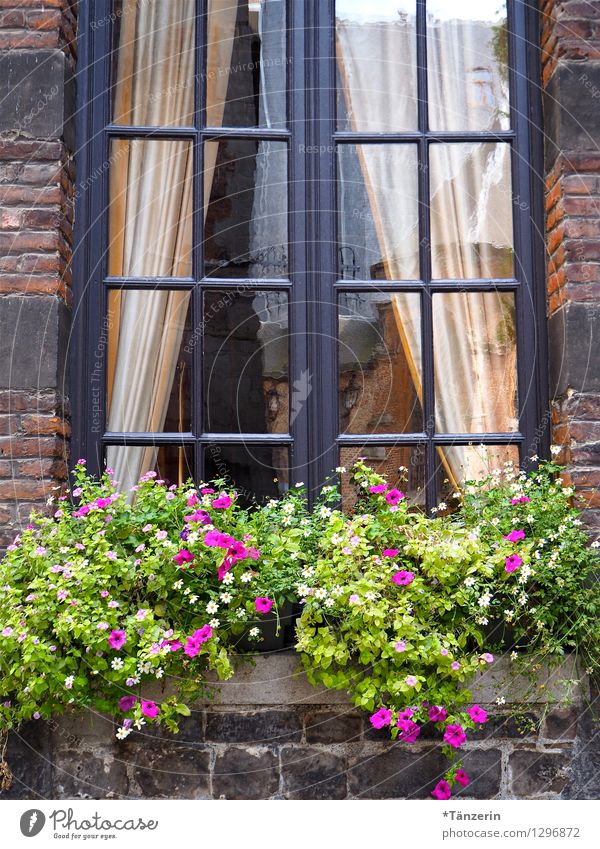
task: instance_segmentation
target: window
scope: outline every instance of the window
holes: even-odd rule
[[[536,73],[535,16],[524,0],[455,0],[343,0],[305,3],[280,0],[94,0],[82,10],[77,210],[78,350],[74,360],[75,450],[100,468],[106,462],[127,489],[151,466],[165,479],[226,477],[247,497],[275,495],[301,479],[314,492],[335,467],[362,456],[393,478],[403,466],[414,502],[430,508],[487,465],[543,451],[544,363],[542,266],[535,224],[539,217]]]

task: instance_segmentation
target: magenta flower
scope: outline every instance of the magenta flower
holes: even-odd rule
[[[123,696],[119,701],[119,707],[122,712],[127,712],[132,709],[137,702],[137,696]]]
[[[504,535],[503,538],[513,543],[525,539],[525,532],[521,529],[513,529],[508,535]]]
[[[187,498],[187,502],[186,502],[188,507],[192,507],[199,503],[199,502],[198,498],[196,494],[192,494]]]
[[[414,715],[414,711],[412,708],[408,707],[401,711],[400,711],[398,715],[398,719],[410,719]]]
[[[446,727],[443,739],[445,743],[447,743],[454,748],[458,748],[467,741],[466,735],[463,728],[460,724],[448,724]]]
[[[103,591],[100,591],[100,596],[103,598],[105,598],[109,596],[109,591],[105,590],[101,590]]]
[[[197,522],[203,524],[209,524],[211,520],[209,515],[206,511],[202,510],[196,510],[195,512],[184,517],[186,522]]]
[[[391,505],[395,506],[400,501],[405,497],[404,493],[394,488],[388,491],[385,497],[386,501]]]
[[[274,602],[266,597],[255,597],[255,605],[257,612],[262,613],[268,613],[271,609],[274,603]]]
[[[126,633],[122,630],[112,630],[108,638],[108,642],[111,648],[118,650],[122,648],[126,641]]]
[[[214,530],[213,530],[206,533],[203,540],[205,544],[210,547],[214,547],[229,548],[231,544],[235,542],[234,538],[227,534]]]
[[[213,632],[211,625],[205,625],[201,628],[196,630],[193,635],[194,639],[201,643],[207,642],[212,636]]]
[[[148,701],[141,699],[141,711],[144,716],[151,718],[156,718],[159,713],[159,709],[156,704],[152,701]]]
[[[204,495],[210,494],[214,494],[215,490],[212,488],[206,487],[201,489],[201,494]]]
[[[468,711],[470,717],[472,721],[476,723],[483,724],[487,722],[488,717],[486,711],[478,705],[474,704]]]
[[[459,784],[465,787],[469,785],[470,779],[467,773],[462,769],[458,769],[455,774],[455,781]]]
[[[370,721],[373,727],[377,729],[380,729],[384,727],[390,725],[391,721],[392,714],[391,710],[382,708],[378,711],[370,716]]]
[[[440,721],[444,721],[447,716],[447,710],[443,707],[434,705],[429,708],[428,714],[431,721],[435,722]]]
[[[234,561],[231,557],[226,556],[219,567],[217,572],[218,580],[222,581],[227,573],[233,565]]]
[[[511,573],[517,569],[522,565],[523,561],[521,557],[517,554],[511,554],[505,558],[505,568],[507,573]]]
[[[376,485],[371,485],[369,488],[369,492],[373,494],[382,494],[386,492],[387,488],[387,484],[378,484]]]
[[[212,501],[212,507],[216,509],[226,509],[230,507],[233,502],[231,498],[227,494],[223,493],[221,495]]]
[[[97,498],[95,502],[96,507],[100,509],[104,509],[110,506],[112,502],[112,498]]]
[[[448,782],[444,780],[440,780],[434,789],[431,794],[435,799],[442,800],[448,800],[451,796],[451,790],[450,786]]]
[[[250,547],[248,550],[248,555],[251,559],[256,560],[260,559],[260,550],[254,547]]]
[[[390,580],[397,585],[404,586],[408,586],[414,580],[415,576],[411,571],[401,570],[393,574]]]
[[[249,554],[249,550],[244,546],[243,542],[234,540],[230,546],[228,550],[228,554],[234,561],[243,560],[247,558]]]
[[[399,729],[398,740],[407,743],[414,743],[420,734],[420,729],[419,725],[410,719],[399,718],[396,724]]]
[[[200,643],[194,639],[191,636],[187,638],[186,643],[184,649],[184,654],[188,656],[193,658],[199,653],[200,649]]]
[[[396,549],[384,549],[382,553],[382,556],[392,558],[397,556],[400,550]]]
[[[531,501],[530,497],[523,495],[521,496],[513,497],[511,500],[512,505],[514,505],[522,503],[527,503]]]
[[[194,559],[195,555],[188,550],[183,548],[172,558],[179,566],[183,566],[186,563],[191,563]]]

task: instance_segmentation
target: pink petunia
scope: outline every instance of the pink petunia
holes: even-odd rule
[[[393,487],[385,496],[387,503],[394,506],[398,504],[398,502],[405,498],[404,493]]]
[[[126,633],[122,630],[112,630],[108,638],[108,642],[111,648],[118,650],[122,648],[126,641]]]
[[[144,716],[151,718],[156,718],[159,713],[159,709],[157,705],[152,701],[147,701],[141,698],[141,711]]]
[[[227,509],[232,505],[233,501],[226,493],[222,493],[222,494],[212,501],[212,507],[216,509]]]
[[[188,550],[183,548],[172,558],[179,566],[183,566],[186,563],[191,563],[194,559],[195,555]]]
[[[460,664],[458,661],[453,661],[451,664],[451,666],[452,670],[457,671],[459,670],[461,665]]]
[[[417,678],[414,676],[410,675],[405,678],[405,683],[409,686],[414,687],[417,683]]]
[[[397,556],[400,550],[396,549],[390,549],[388,548],[383,550],[382,555],[382,556],[392,558]]]
[[[398,640],[394,645],[394,649],[398,652],[401,653],[405,651],[406,649],[406,642],[402,640]]]
[[[418,737],[421,729],[417,723],[410,719],[399,718],[396,724],[400,730],[397,739],[402,742],[410,743],[414,743]]]
[[[514,543],[524,539],[526,535],[522,529],[513,529],[508,535],[504,535],[504,539]]]
[[[378,711],[370,716],[370,721],[372,726],[377,729],[380,729],[391,724],[392,711],[384,708],[382,708]]]
[[[505,568],[507,573],[513,572],[521,566],[523,562],[522,558],[517,554],[511,554],[505,558]]]
[[[448,656],[449,653],[447,648],[443,647],[440,650],[440,654],[443,656]]]
[[[521,496],[517,496],[512,498],[511,501],[512,505],[527,503],[529,503],[531,499],[527,496],[523,495]]]
[[[196,494],[193,494],[189,495],[186,502],[188,507],[192,507],[199,503],[199,500]]]
[[[235,542],[234,538],[224,533],[215,530],[211,530],[206,533],[203,539],[205,545],[212,547],[228,548]]]
[[[447,709],[441,706],[436,706],[434,705],[429,708],[428,714],[431,721],[435,722],[440,721],[444,721],[447,716]]]
[[[119,707],[122,712],[127,712],[132,709],[137,702],[137,696],[123,696],[119,701]]]
[[[401,586],[408,586],[414,580],[415,576],[412,572],[404,570],[400,570],[392,575],[391,579],[394,584]]]
[[[372,494],[382,494],[386,492],[387,488],[387,484],[378,484],[376,485],[371,485],[369,488],[369,492]]]
[[[255,607],[257,612],[262,613],[268,613],[273,606],[274,602],[266,597],[255,597]]]
[[[494,657],[492,653],[486,652],[481,655],[481,659],[485,662],[487,663],[491,663],[494,661]]]
[[[486,711],[477,704],[474,704],[468,711],[470,717],[472,721],[476,723],[483,724],[487,722],[488,717]]]
[[[435,799],[442,800],[448,800],[451,796],[451,790],[450,786],[448,782],[444,780],[440,780],[434,789],[431,794]]]
[[[460,724],[450,724],[446,726],[443,738],[444,742],[448,744],[454,748],[458,748],[466,742],[466,735],[463,728]]]
[[[470,779],[467,773],[462,769],[458,769],[455,774],[455,781],[462,786],[467,787],[470,783]]]
[[[218,569],[217,576],[219,581],[223,581],[224,578],[234,564],[233,558],[226,556],[222,562]]]
[[[201,489],[201,494],[204,495],[210,494],[214,494],[215,490],[214,489],[209,487],[206,487]]]

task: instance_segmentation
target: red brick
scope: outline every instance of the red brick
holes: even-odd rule
[[[562,40],[569,39],[587,39],[591,38],[593,31],[591,23],[586,20],[572,20],[568,21],[558,21],[555,28],[555,34],[557,38]]]
[[[4,185],[0,187],[0,203],[5,205],[18,204],[29,204],[37,206],[41,206],[49,204],[61,204],[65,200],[63,192],[58,185],[38,187],[15,185]]]
[[[568,400],[566,405],[569,413],[573,418],[594,421],[600,421],[600,395],[574,395]]]
[[[600,199],[589,197],[581,198],[565,197],[563,200],[563,206],[565,214],[586,216],[588,215],[597,217],[600,216]]]
[[[3,457],[60,457],[65,456],[66,448],[64,441],[57,437],[32,437],[26,438],[19,436],[18,438],[10,437],[0,437],[0,456]]]
[[[58,32],[52,31],[47,32],[32,30],[16,30],[12,31],[6,30],[0,30],[0,50],[22,49],[51,48],[60,46],[60,41]]]
[[[13,7],[17,5],[21,8],[33,8],[37,9],[41,6],[51,8],[63,8],[66,4],[67,0],[0,0],[0,9],[5,9]]]
[[[560,11],[561,18],[600,18],[600,2],[597,0],[590,0],[587,2],[580,0],[571,0],[562,4]]]
[[[598,178],[595,176],[587,175],[567,175],[563,177],[561,184],[565,194],[580,195],[594,194],[598,192]]]
[[[0,499],[4,500],[13,499],[24,499],[31,500],[42,499],[48,496],[54,483],[50,481],[5,480],[0,481]]]
[[[565,267],[566,274],[568,282],[582,282],[587,283],[600,281],[600,266],[590,263],[568,263]]]
[[[67,479],[68,475],[67,463],[63,460],[51,459],[38,459],[18,463],[16,471],[19,476],[34,477],[41,479],[48,479],[50,478],[63,481]]]
[[[563,222],[564,236],[570,238],[583,238],[587,237],[600,236],[600,219],[593,220],[591,219],[567,219]]]
[[[16,416],[12,415],[0,415],[0,435],[6,435],[13,434],[17,431],[18,427],[18,420]]]
[[[0,250],[16,251],[21,250],[59,250],[61,246],[61,240],[58,233],[54,231],[42,232],[23,231],[21,232],[0,232]]]
[[[65,297],[67,287],[65,281],[58,277],[50,277],[39,275],[26,275],[0,274],[0,294],[12,294],[16,293],[29,294],[56,294],[63,298]]]
[[[57,416],[50,417],[35,415],[26,415],[22,417],[21,424],[23,431],[27,434],[38,434],[43,436],[53,434],[58,434],[62,436],[70,436],[70,426],[61,418]]]
[[[61,403],[55,393],[41,394],[43,393],[30,393],[14,391],[0,391],[0,413],[19,412],[26,411],[39,413],[44,412],[56,413],[57,409],[61,409]]]
[[[64,149],[62,142],[46,141],[40,141],[0,139],[0,160],[28,160],[33,159],[46,162],[52,160],[61,160]]]

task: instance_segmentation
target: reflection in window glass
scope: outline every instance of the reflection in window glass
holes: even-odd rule
[[[193,167],[192,144],[186,141],[114,139],[111,144],[109,195],[109,231],[108,268],[110,276],[192,276],[192,197]]]
[[[195,0],[115,0],[112,13],[114,58],[113,75],[113,119],[114,123],[142,126],[191,126],[194,122],[194,62]]]
[[[339,314],[339,399],[340,431],[354,434],[415,432],[423,430],[420,297],[418,293],[346,293],[340,297]]]
[[[457,499],[453,497],[458,487],[469,481],[480,480],[500,469],[509,470],[513,468],[518,472],[519,462],[519,449],[517,445],[470,445],[466,446],[446,446],[438,448],[438,458],[437,481],[438,501],[447,505],[447,510],[451,511],[456,508]]]
[[[443,0],[427,0],[427,48],[429,103],[429,126],[436,131],[500,131],[510,129],[508,65],[508,41],[506,3],[501,0],[482,0],[462,2]]]
[[[286,122],[286,4],[284,0],[208,0],[206,91],[206,122],[208,126],[218,127],[225,126],[282,128]]]
[[[277,291],[245,293],[209,290],[204,293],[203,352],[206,431],[214,432],[267,433],[287,433],[289,428],[288,358],[288,299],[286,293]]]
[[[465,292],[433,294],[433,316],[436,399],[436,429],[442,433],[492,433],[513,432],[518,430],[515,305],[513,292]]]
[[[106,326],[108,338],[106,370],[107,374],[107,430],[113,432],[189,432],[191,428],[191,349],[186,343],[190,327],[190,292],[167,290],[148,291],[128,290],[110,290]]]
[[[204,179],[205,201],[208,205],[205,226],[205,272],[207,276],[255,278],[282,278],[288,276],[287,179],[287,144],[280,142],[229,139],[218,142],[208,142],[205,146]]]
[[[391,132],[412,131],[417,129],[416,43],[416,0],[380,0],[376,3],[365,4],[362,0],[336,0],[337,103],[337,125],[339,130],[359,132]]]
[[[205,480],[224,479],[227,487],[234,488],[238,493],[239,503],[246,505],[256,499],[260,504],[264,499],[281,497],[289,488],[289,450],[287,446],[230,445],[210,443],[205,448]]]
[[[340,448],[340,465],[347,470],[341,474],[341,489],[343,510],[350,510],[356,503],[359,496],[364,496],[364,490],[355,487],[351,481],[351,470],[354,463],[360,458],[378,473],[385,476],[389,487],[394,487],[405,493],[411,506],[423,508],[425,503],[425,449],[424,445],[398,446],[377,446],[368,444],[360,447],[350,446]]]
[[[434,144],[430,146],[431,238],[432,262],[432,276],[437,279],[509,278],[513,276],[513,244],[512,191],[510,149],[509,144],[479,143],[459,143],[455,144]]]
[[[338,276],[342,279],[384,279],[388,280],[419,279],[418,184],[418,165],[416,144],[368,144],[362,145],[340,144],[337,148],[338,258]]]
[[[181,484],[193,477],[193,447],[172,445],[162,446],[114,446],[105,446],[106,466],[114,471],[114,479],[119,482],[119,489],[126,494],[127,499],[130,503],[134,501],[136,496],[132,487],[137,486],[141,476],[149,471],[156,471],[158,480],[163,480],[166,487]]]

